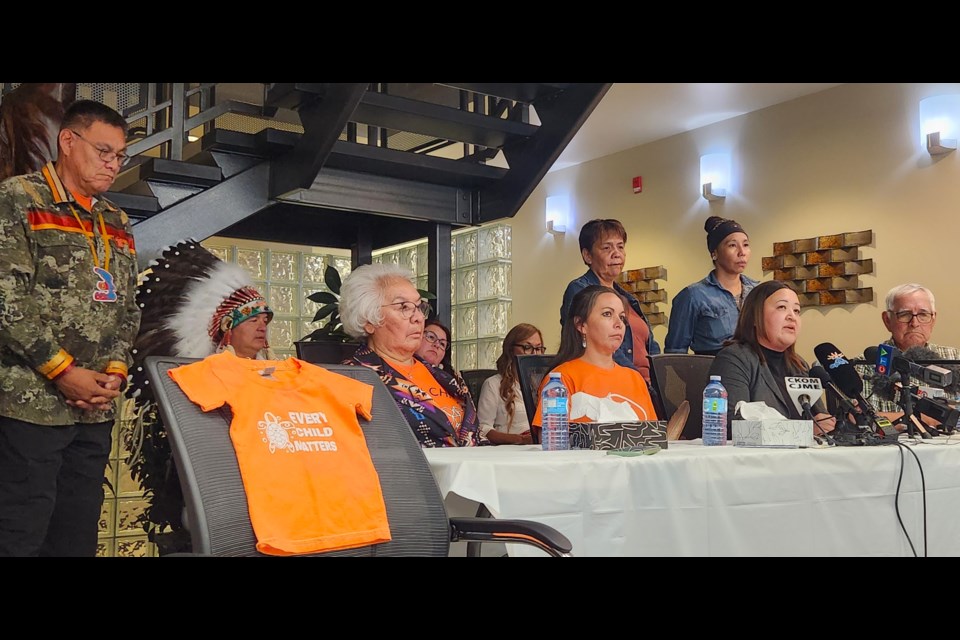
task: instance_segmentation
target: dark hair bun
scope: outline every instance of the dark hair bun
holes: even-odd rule
[[[717,216],[710,216],[706,221],[704,225],[704,230],[709,233],[712,229],[716,227],[723,219]]]

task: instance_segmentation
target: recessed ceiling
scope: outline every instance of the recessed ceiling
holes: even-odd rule
[[[837,86],[843,83],[614,83],[610,89],[552,167],[551,171],[565,168],[777,104]]]

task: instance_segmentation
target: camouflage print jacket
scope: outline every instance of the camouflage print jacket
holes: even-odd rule
[[[116,410],[86,412],[69,406],[51,380],[70,364],[126,376],[131,345],[139,327],[140,314],[136,302],[137,265],[134,243],[128,218],[122,210],[103,198],[96,198],[92,213],[83,209],[61,183],[51,162],[39,171],[0,182],[0,415],[40,425],[63,425],[112,421]],[[104,230],[110,245],[104,246]],[[90,242],[98,254],[96,263]]]

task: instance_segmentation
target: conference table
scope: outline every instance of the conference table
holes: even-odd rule
[[[960,538],[960,447],[960,435],[916,442],[901,437],[902,445],[788,449],[703,446],[700,440],[669,442],[669,447],[653,455],[624,457],[593,450],[546,452],[536,445],[430,449],[423,450],[452,515],[475,515],[478,505],[485,505],[493,517],[530,519],[552,526],[571,539],[574,556],[955,556]],[[523,545],[506,545],[512,556],[544,556],[542,551]]]

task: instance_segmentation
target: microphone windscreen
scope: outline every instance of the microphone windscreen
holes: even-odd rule
[[[835,383],[843,393],[849,397],[856,397],[861,394],[863,386],[862,379],[854,367],[837,347],[830,343],[823,343],[815,347],[815,354],[819,363],[824,366]]]
[[[864,364],[869,365],[875,365],[878,358],[879,352],[878,347],[874,346],[869,346],[864,352]]]
[[[809,374],[812,377],[816,377],[820,379],[822,384],[826,388],[833,382],[826,370],[820,365],[816,365],[810,369]]]
[[[902,357],[912,362],[923,361],[940,360],[944,359],[935,351],[925,346],[917,346],[908,349],[902,353]],[[960,366],[952,365],[944,365],[945,368],[953,373],[951,384],[944,387],[944,389],[949,395],[956,396],[960,388]]]
[[[882,398],[886,400],[893,401],[896,399],[897,389],[896,383],[898,380],[889,375],[880,374],[871,368],[866,377],[871,382],[871,395]]]

